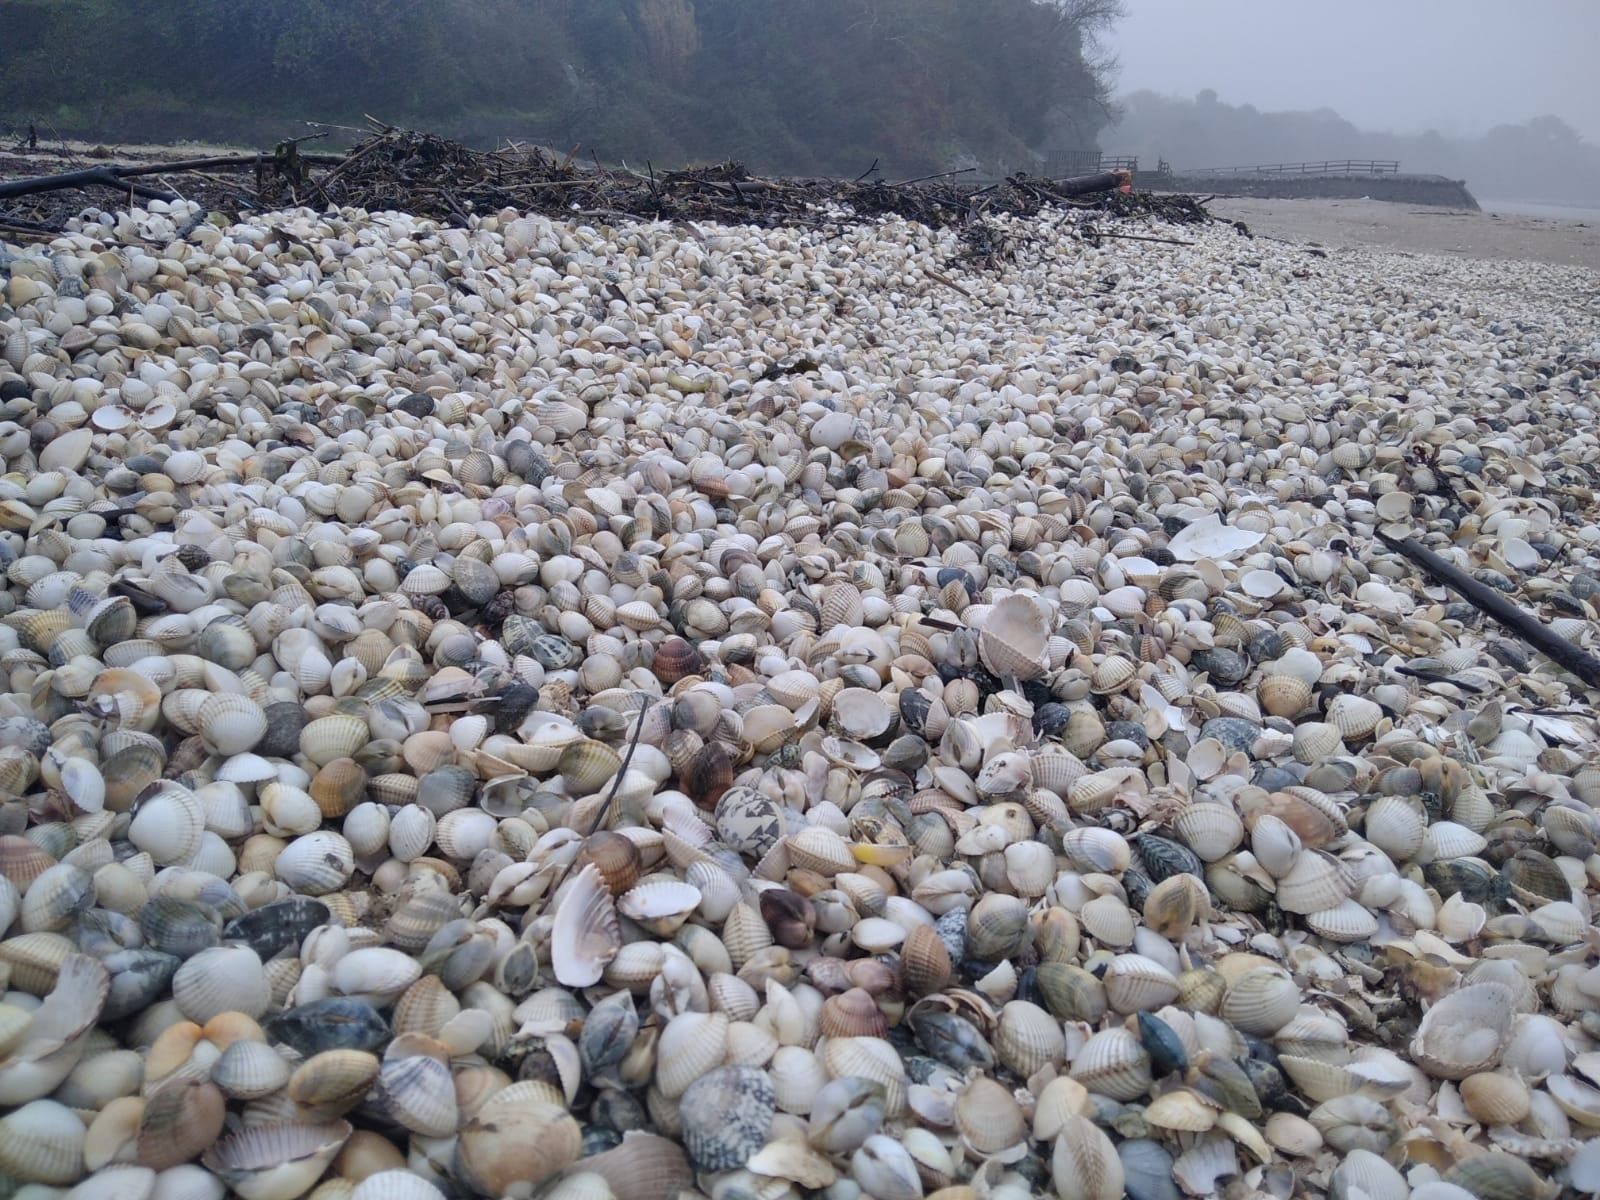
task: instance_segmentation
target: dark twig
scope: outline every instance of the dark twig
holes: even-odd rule
[[[900,187],[966,174],[975,173],[978,168],[972,167],[952,170],[899,181],[889,184],[892,187]]]
[[[853,182],[859,183],[871,176],[878,168],[879,163],[879,159],[875,157],[870,166],[861,175],[857,176]]]
[[[604,825],[621,782],[628,769],[641,738],[645,717],[656,702],[655,698],[646,696],[639,712],[637,721],[625,756],[617,773],[614,777],[599,811],[586,834],[591,836]]]
[[[1161,237],[1104,231],[1092,228],[1083,229],[1084,236],[1091,239],[1101,238],[1138,241],[1185,246],[1193,246],[1194,242],[1185,240]]]
[[[1600,688],[1600,660],[1551,631],[1537,619],[1506,599],[1502,594],[1468,575],[1411,538],[1396,538],[1376,529],[1375,536],[1385,546],[1408,560],[1437,582],[1456,592],[1475,608],[1518,636],[1590,686]]]

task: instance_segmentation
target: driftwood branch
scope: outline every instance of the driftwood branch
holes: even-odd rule
[[[1184,246],[1193,246],[1194,242],[1185,240],[1155,236],[1110,232],[1092,228],[1088,228],[1083,231],[1084,236],[1092,240],[1102,238],[1139,241]]]
[[[177,199],[174,193],[125,180],[114,167],[104,166],[46,176],[38,176],[0,182],[0,200],[52,191],[95,185],[105,186],[146,198],[170,201]],[[140,174],[159,173],[155,171],[145,171]]]
[[[1408,560],[1437,582],[1456,592],[1469,603],[1592,687],[1600,688],[1600,659],[1582,650],[1553,632],[1537,619],[1506,599],[1500,592],[1472,578],[1412,538],[1397,539],[1377,529],[1375,537],[1387,547]]]

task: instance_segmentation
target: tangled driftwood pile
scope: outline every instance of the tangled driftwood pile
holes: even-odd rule
[[[1121,195],[1108,187],[1109,175],[1086,181],[1054,181],[1020,175],[982,186],[958,174],[908,181],[756,178],[738,161],[674,172],[603,166],[520,144],[482,152],[430,133],[383,126],[344,155],[304,154],[297,143],[283,142],[271,153],[229,155],[172,162],[101,163],[62,174],[37,175],[34,160],[0,156],[0,194],[0,224],[13,232],[54,234],[84,207],[84,190],[149,199],[187,199],[232,216],[253,210],[303,206],[405,211],[455,224],[508,207],[554,215],[615,219],[625,217],[702,220],[761,225],[819,223],[847,210],[863,217],[897,215],[933,226],[978,225],[991,215],[1033,215],[1045,206],[1078,205],[1116,216],[1154,215],[1178,223],[1199,223],[1210,218],[1192,196]],[[987,253],[993,237],[975,237],[972,248]]]

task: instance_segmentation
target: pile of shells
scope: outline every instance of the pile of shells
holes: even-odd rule
[[[604,1200],[989,1200],[1292,1196],[1505,1200],[1600,1187],[1600,932],[1600,751],[1592,693],[1381,549],[1376,530],[1415,535],[1582,646],[1594,645],[1600,593],[1600,344],[1582,272],[1354,253],[1316,263],[1209,228],[1181,247],[1023,239],[1013,269],[947,286],[956,236],[893,220],[804,230],[563,224],[504,212],[456,230],[400,214],[295,211],[225,227],[156,203],[0,259],[0,1176],[29,1200],[426,1200],[470,1196]]]

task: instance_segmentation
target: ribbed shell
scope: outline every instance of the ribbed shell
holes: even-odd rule
[[[1131,1101],[1144,1094],[1151,1087],[1152,1079],[1148,1055],[1136,1036],[1124,1028],[1116,1027],[1095,1033],[1085,1042],[1072,1062],[1069,1074],[1092,1092],[1122,1101]]]

